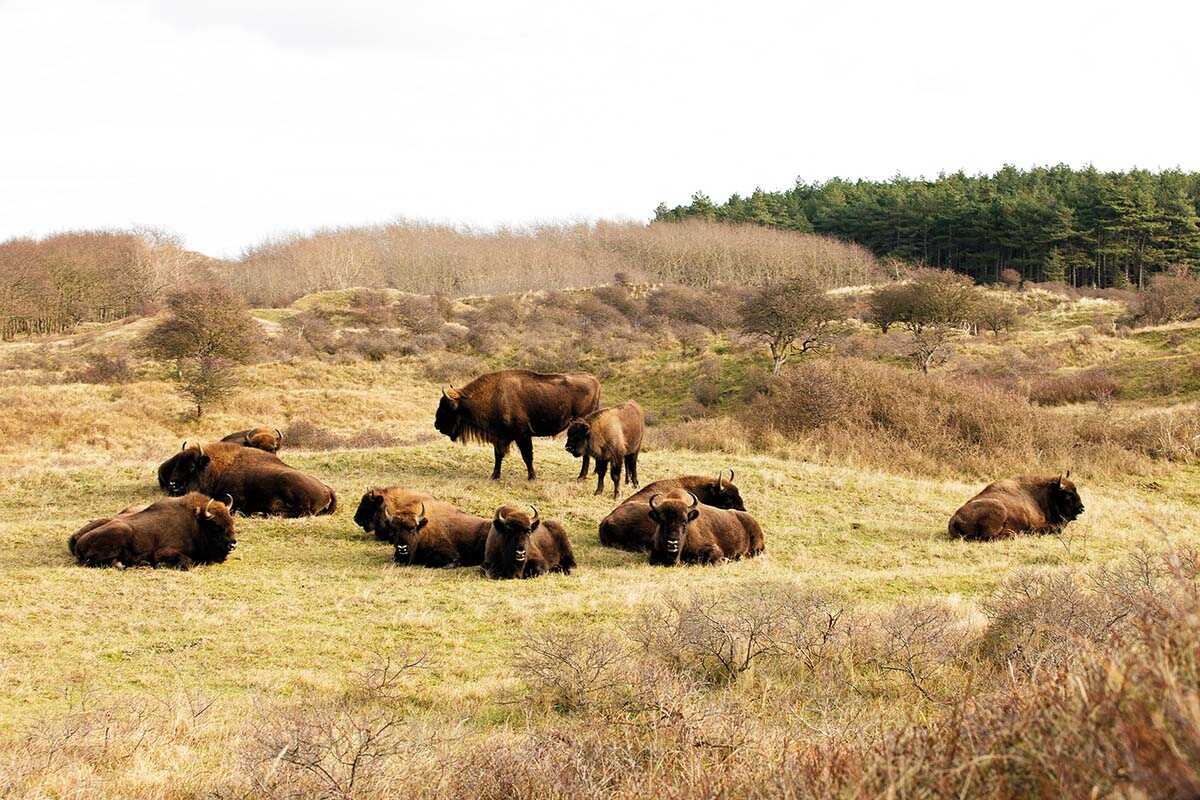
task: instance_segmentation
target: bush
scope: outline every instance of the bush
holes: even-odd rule
[[[1142,321],[1154,324],[1175,321],[1191,320],[1200,318],[1200,276],[1184,268],[1177,268],[1167,273],[1155,276],[1146,290],[1141,292],[1138,315]]]
[[[1119,384],[1108,372],[1100,368],[1094,368],[1061,375],[1042,376],[1033,380],[1029,390],[1029,397],[1033,402],[1043,405],[1059,405],[1088,402],[1105,402],[1116,396],[1119,390]]]
[[[68,376],[68,382],[72,382],[92,384],[121,384],[131,382],[134,378],[134,374],[128,359],[123,356],[113,356],[97,353],[85,355],[87,366],[82,369],[72,371]]]

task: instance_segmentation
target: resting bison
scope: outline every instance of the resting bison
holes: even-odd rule
[[[68,549],[80,564],[88,566],[111,566],[119,568],[138,566],[167,566],[186,569],[195,564],[223,562],[236,545],[231,506],[199,493],[193,492],[180,497],[160,500],[142,509],[124,511],[114,517],[94,520],[69,537]]]
[[[675,565],[681,562],[708,564],[720,563],[725,560],[756,556],[764,550],[764,536],[758,523],[747,512],[719,509],[701,504],[695,495],[684,490],[676,489],[662,495],[652,495],[649,502],[651,518],[657,526],[648,563],[667,566]]]
[[[160,484],[169,495],[178,496],[192,490],[215,496],[232,495],[239,510],[246,515],[258,513],[293,517],[334,513],[336,509],[336,495],[331,487],[287,465],[273,454],[231,443],[222,442],[189,446],[185,441],[183,449],[161,465],[158,472]]]
[[[723,479],[723,472],[716,478],[697,476],[686,476],[654,482],[628,498],[601,521],[599,528],[599,540],[602,545],[635,551],[648,550],[651,546],[657,526],[650,517],[648,503],[650,497],[656,494],[664,494],[675,489],[681,489],[692,493],[704,504],[712,507],[745,511],[745,507],[739,491],[733,483],[734,473],[730,469],[730,479]]]
[[[550,571],[569,574],[576,565],[570,543],[563,527],[555,521],[541,522],[536,508],[532,509],[533,515],[512,506],[502,506],[497,510],[486,539],[483,569],[485,575],[492,578],[532,578]]]
[[[240,444],[244,446],[256,448],[271,453],[275,453],[282,447],[283,435],[278,428],[256,427],[250,429],[234,432],[224,437],[219,441]]]
[[[377,539],[389,541],[394,545],[395,563],[433,567],[477,566],[483,563],[485,544],[492,522],[488,519],[468,514],[427,494],[408,491],[397,487],[370,490],[363,496],[354,520],[368,532],[374,532]]]
[[[626,471],[626,482],[638,487],[637,462],[645,427],[644,415],[640,406],[632,400],[618,406],[596,411],[582,418],[572,421],[567,430],[566,450],[574,456],[586,458],[590,455],[596,462],[597,485],[595,495],[602,494],[606,468],[611,463],[611,477],[613,484],[613,498],[617,499],[619,492],[622,462]]]
[[[950,520],[948,528],[951,537],[973,540],[988,540],[1012,537],[1018,533],[1056,533],[1083,513],[1084,507],[1074,484],[1069,481],[1069,471],[1066,475],[1046,477],[1029,476],[1000,480],[989,485],[959,509]]]
[[[435,415],[435,428],[453,441],[464,443],[470,441],[492,443],[495,459],[492,480],[500,479],[502,461],[512,442],[516,443],[527,468],[528,479],[533,480],[537,477],[533,465],[532,437],[554,436],[565,430],[573,419],[590,414],[599,407],[600,387],[598,381],[589,374],[545,374],[524,370],[505,370],[480,376],[462,388],[444,390]],[[580,477],[588,475],[589,459],[585,455]]]

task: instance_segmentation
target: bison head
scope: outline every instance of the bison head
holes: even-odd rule
[[[529,556],[529,544],[532,533],[540,527],[540,516],[536,507],[531,506],[532,515],[518,508],[510,506],[501,506],[496,512],[493,522],[493,530],[499,535],[502,546],[502,562],[512,567],[518,575],[523,570]]]
[[[568,427],[565,449],[574,457],[581,457],[585,452],[588,445],[591,433],[589,423],[582,419],[574,419]]]
[[[738,489],[732,482],[735,474],[731,468],[729,479],[724,479],[722,471],[709,491],[709,497],[704,500],[706,504],[719,508],[746,511],[742,498]]]
[[[233,518],[233,497],[227,494],[225,503],[198,494],[195,509],[199,534],[196,541],[193,560],[200,562],[217,563],[223,562],[236,546],[236,542]]]
[[[457,441],[462,432],[463,424],[460,393],[452,387],[448,390],[444,389],[436,412],[434,425],[436,430],[445,435],[453,441]]]
[[[666,499],[660,500],[661,495],[657,494],[651,496],[649,502],[650,506],[649,515],[656,525],[656,529],[652,545],[653,550],[670,563],[678,563],[685,542],[687,525],[699,516],[699,499],[693,494],[687,491],[688,501],[670,494]]]
[[[1057,480],[1052,482],[1049,488],[1049,503],[1050,507],[1048,516],[1052,522],[1063,524],[1077,519],[1084,511],[1084,506],[1074,484],[1069,479],[1070,471],[1061,476]]]
[[[279,429],[261,427],[247,431],[244,437],[244,446],[255,448],[271,453],[276,453],[282,445],[283,435]]]
[[[375,532],[378,538],[382,539],[387,538],[382,535],[382,512],[385,506],[385,497],[377,490],[371,490],[363,495],[354,516],[354,522],[366,532]]]
[[[424,503],[421,503],[418,510],[407,509],[393,515],[387,510],[386,503],[383,507],[381,524],[377,531],[382,531],[394,544],[394,562],[403,564],[410,563],[415,553],[417,538],[428,522]]]
[[[199,444],[189,447],[185,440],[181,450],[159,468],[159,483],[169,496],[182,496],[190,490],[208,465],[210,460]]]

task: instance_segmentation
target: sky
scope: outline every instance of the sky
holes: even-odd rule
[[[721,201],[734,192],[787,188],[797,180],[992,171],[1005,164],[1200,169],[1200,104],[1194,103],[1200,66],[1200,3],[1143,2],[864,2],[553,1],[297,0],[0,0],[0,239],[80,228],[156,227],[175,232],[190,248],[228,258],[273,235],[406,217],[485,227],[605,218],[648,219],[657,203],[682,204],[698,189]]]

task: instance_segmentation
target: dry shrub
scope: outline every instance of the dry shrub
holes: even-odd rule
[[[84,356],[86,366],[68,373],[66,382],[72,382],[92,384],[123,384],[132,381],[135,377],[131,363],[127,357],[120,355],[111,356],[103,353],[91,353]]]
[[[721,452],[735,454],[750,452],[750,439],[744,426],[736,419],[728,417],[694,418],[667,424],[657,424],[647,411],[647,436],[644,449],[675,450],[688,450],[696,452]]]
[[[399,441],[388,432],[364,430],[350,435],[339,435],[326,430],[311,422],[304,420],[294,420],[283,432],[285,441],[290,448],[309,450],[361,449],[392,447]]]
[[[647,299],[647,313],[670,320],[701,326],[714,331],[730,329],[737,325],[736,303],[732,301],[728,293],[708,291],[703,289],[679,285],[664,285],[652,292]]]
[[[1102,368],[1093,368],[1060,375],[1039,376],[1032,381],[1029,388],[1029,397],[1033,402],[1043,405],[1059,405],[1088,402],[1106,402],[1118,394],[1120,386],[1116,379],[1108,372]]]
[[[551,631],[526,633],[520,638],[521,645],[515,664],[525,682],[534,693],[546,697],[558,710],[567,711],[580,708],[601,693],[612,693],[619,680],[619,675],[628,658],[626,646],[609,632],[559,628]]]

